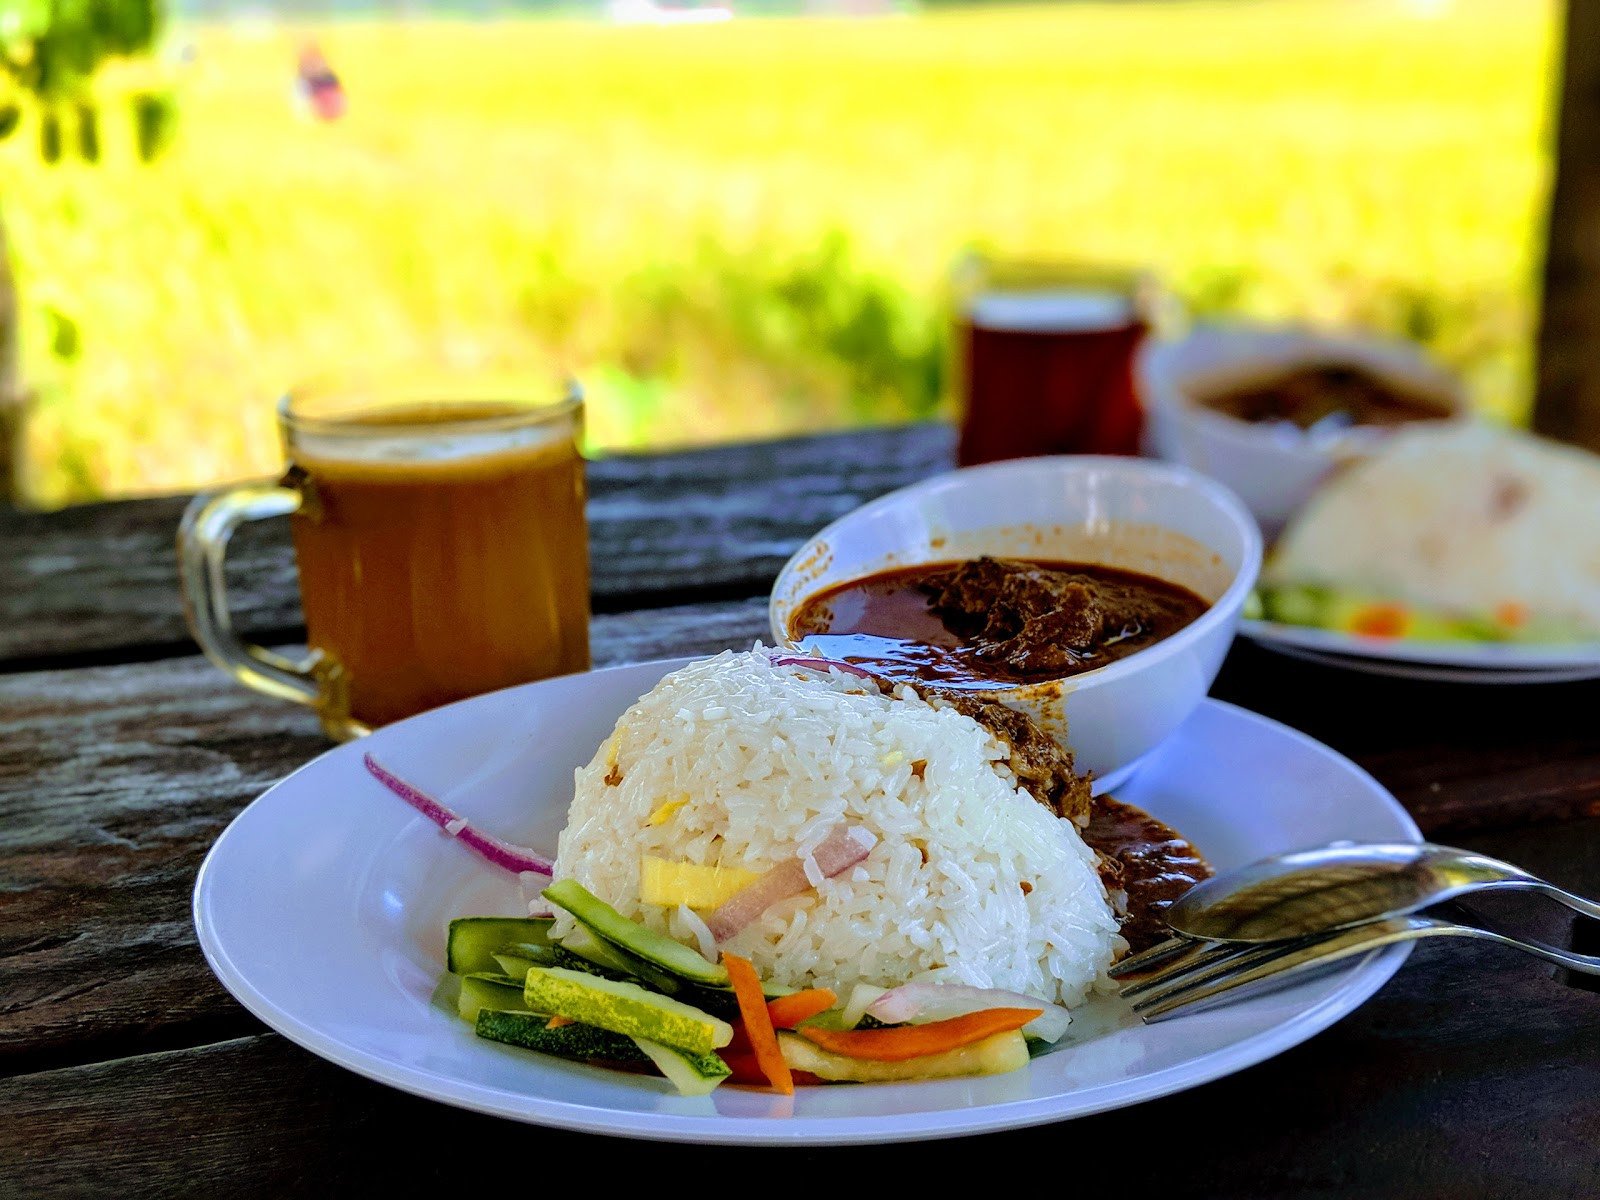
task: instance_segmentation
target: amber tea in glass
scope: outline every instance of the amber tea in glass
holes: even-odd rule
[[[454,400],[414,387],[387,394],[313,389],[292,393],[280,405],[280,425],[289,466],[280,483],[241,486],[195,500],[180,532],[180,556],[190,625],[207,655],[249,687],[314,706],[331,737],[346,738],[438,705],[502,687],[588,668],[589,594],[584,468],[580,451],[581,399],[575,387],[549,403],[497,399],[494,392]],[[311,655],[300,663],[242,641],[232,633],[221,576],[227,538],[242,521],[289,513]]]

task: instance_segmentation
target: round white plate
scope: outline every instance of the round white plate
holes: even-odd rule
[[[1240,623],[1240,633],[1262,645],[1285,652],[1292,649],[1380,663],[1412,663],[1482,672],[1553,671],[1568,672],[1567,678],[1600,677],[1600,643],[1524,644],[1467,642],[1433,642],[1368,637],[1308,626],[1300,626],[1247,618]],[[1351,662],[1338,664],[1363,669],[1362,663]]]
[[[1600,677],[1600,667],[1535,669],[1477,669],[1404,661],[1394,661],[1330,653],[1287,644],[1271,644],[1270,648],[1276,652],[1301,660],[1360,673],[1430,682],[1500,685],[1520,685],[1577,682]]]
[[[716,1143],[833,1144],[912,1140],[1032,1125],[1124,1106],[1194,1086],[1262,1061],[1312,1036],[1361,1004],[1399,968],[1408,951],[1394,946],[1334,974],[1222,1008],[1143,1027],[1115,997],[1101,998],[1079,1013],[1070,1042],[1009,1076],[957,1081],[803,1088],[792,1099],[726,1085],[708,1097],[680,1098],[662,1081],[564,1062],[477,1039],[465,1024],[430,1001],[443,967],[443,933],[451,915],[519,911],[518,888],[378,786],[360,765],[363,750],[497,834],[536,847],[553,848],[570,796],[573,768],[589,759],[623,709],[681,660],[603,670],[502,691],[427,713],[330,751],[266,792],[242,812],[213,846],[196,881],[194,913],[201,946],[223,985],[264,1022],[313,1052],[380,1082],[447,1103],[525,1121],[624,1136]],[[1357,766],[1300,733],[1234,707],[1207,700],[1118,793],[1184,831],[1221,870],[1273,853],[1344,838],[1377,841],[1419,840],[1418,830],[1391,795]]]

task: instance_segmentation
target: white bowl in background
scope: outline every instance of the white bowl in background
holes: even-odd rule
[[[979,693],[1026,712],[1073,751],[1078,769],[1093,771],[1103,787],[1116,786],[1138,760],[1177,728],[1203,699],[1234,636],[1242,606],[1256,580],[1261,560],[1260,532],[1239,498],[1217,483],[1181,466],[1131,458],[1068,456],[1008,461],[959,470],[888,494],[842,517],[811,538],[782,569],[770,597],[769,618],[776,644],[793,648],[788,626],[795,607],[821,590],[892,568],[990,555],[1093,563],[1139,571],[1186,586],[1211,604],[1189,627],[1123,659],[1074,676]]]
[[[1286,424],[1252,424],[1196,404],[1193,396],[1259,380],[1298,367],[1333,365],[1360,367],[1457,413],[1464,412],[1465,398],[1459,381],[1409,343],[1275,328],[1239,326],[1202,328],[1179,340],[1147,343],[1136,362],[1136,383],[1146,415],[1145,451],[1163,460],[1189,466],[1222,482],[1239,495],[1268,535],[1275,535],[1333,471],[1372,452],[1399,427],[1360,426],[1313,436]]]

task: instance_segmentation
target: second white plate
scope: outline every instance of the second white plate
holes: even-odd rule
[[[1331,664],[1383,674],[1402,674],[1406,672],[1382,669],[1406,664],[1486,675],[1507,675],[1526,672],[1567,680],[1600,677],[1600,643],[1530,644],[1419,641],[1366,637],[1331,630],[1248,618],[1240,623],[1240,634],[1268,648],[1324,661],[1337,660]],[[1440,677],[1414,673],[1412,677]]]

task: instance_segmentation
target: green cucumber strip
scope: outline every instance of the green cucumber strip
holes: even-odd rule
[[[632,955],[693,983],[716,987],[729,985],[729,978],[726,969],[705,959],[698,951],[625,917],[574,880],[566,879],[552,884],[543,891],[544,898],[566,911],[601,939]]]
[[[697,1056],[688,1055],[670,1047],[639,1036],[631,1039],[649,1058],[683,1096],[707,1095],[731,1075],[731,1069],[720,1057],[713,1053]]]
[[[497,953],[493,956],[505,975],[516,981],[518,987],[520,988],[528,970],[536,966],[552,964],[538,962],[509,953]]]
[[[539,965],[560,965],[561,951],[559,944],[552,942],[547,944],[531,943],[512,943],[502,948],[503,952],[525,959],[530,960]]]
[[[548,1015],[517,1011],[500,1011],[484,1008],[477,1014],[475,1030],[479,1037],[580,1062],[631,1063],[648,1061],[646,1057],[631,1038],[584,1024],[567,1024],[551,1030]]]
[[[550,944],[549,931],[553,918],[470,916],[453,919],[449,924],[447,939],[447,970],[462,975],[496,970],[492,955],[513,943]]]
[[[476,1022],[479,1012],[484,1009],[526,1010],[522,980],[510,977],[486,974],[473,974],[461,977],[457,1011],[462,1018],[470,1023]]]
[[[611,977],[640,980],[655,990],[670,995],[676,994],[683,986],[680,978],[598,937],[585,926],[580,925],[562,940],[559,948],[599,969],[598,973]],[[587,966],[579,966],[575,969],[588,970]],[[559,962],[553,965],[569,965]]]
[[[646,990],[636,983],[606,979],[560,968],[533,968],[527,974],[523,999],[530,1010],[555,1014],[631,1037],[644,1037],[693,1056],[706,1054],[731,1042],[734,1029],[727,1023],[685,1003]]]

